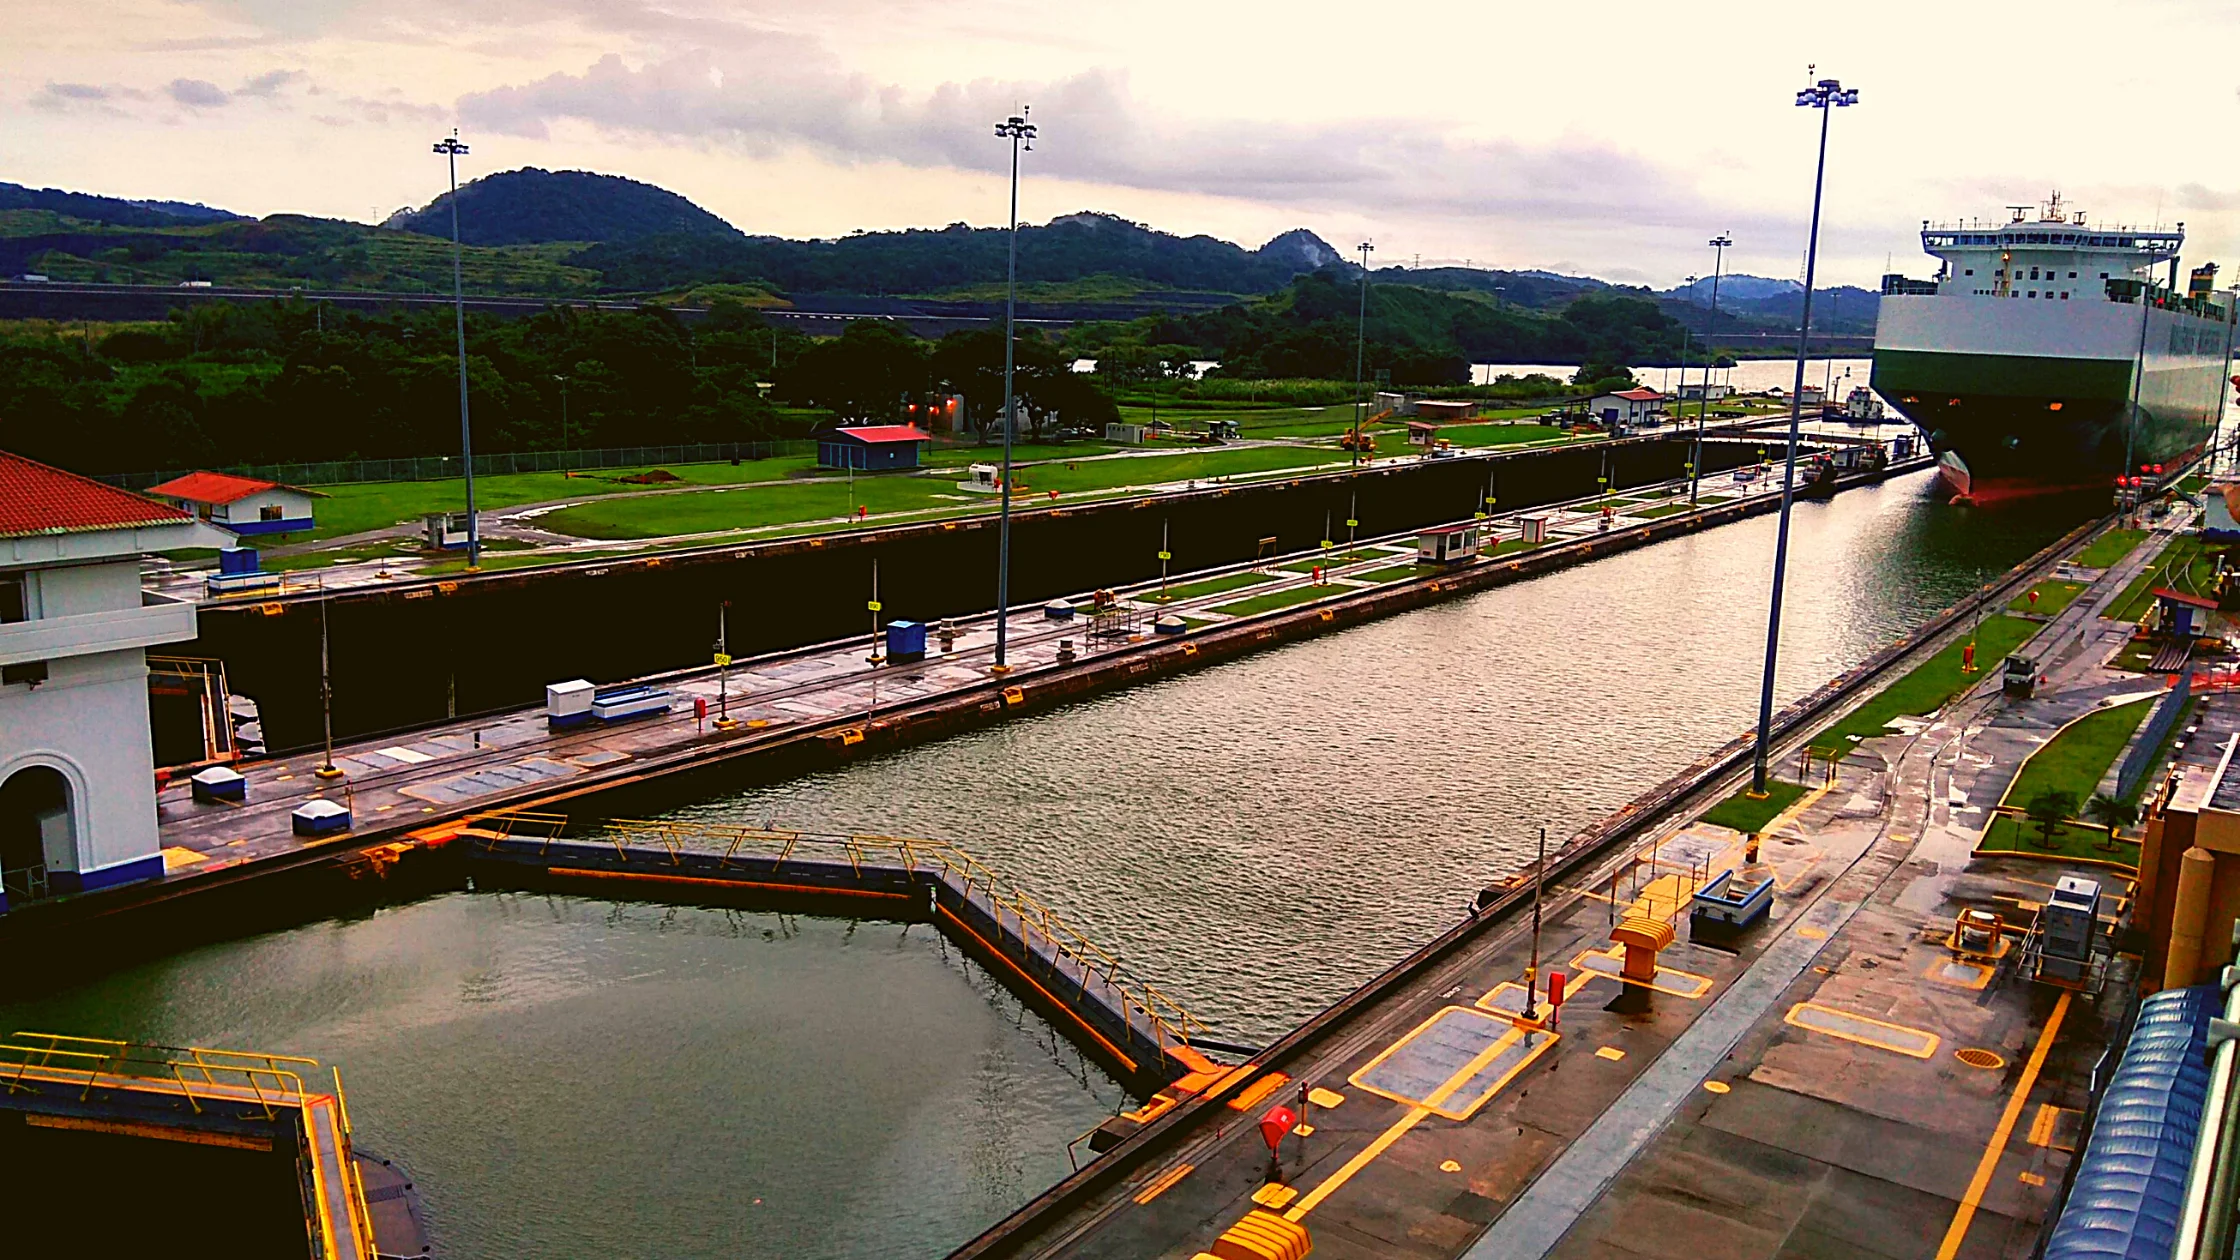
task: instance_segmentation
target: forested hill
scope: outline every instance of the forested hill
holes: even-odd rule
[[[607,288],[623,291],[656,291],[694,282],[765,283],[784,291],[993,298],[1006,278],[1008,235],[1002,228],[975,228],[959,223],[946,228],[860,233],[832,240],[791,240],[773,237],[726,239],[696,234],[674,234],[588,249],[570,261],[601,273]],[[1019,279],[1024,286],[1076,286],[1101,278],[1111,290],[1160,288],[1259,295],[1280,289],[1298,275],[1340,260],[1335,250],[1311,232],[1296,228],[1253,250],[1206,235],[1178,237],[1107,214],[1084,212],[1060,217],[1047,225],[1022,227],[1019,236]]]
[[[86,222],[129,227],[159,227],[224,222],[244,217],[231,212],[199,204],[174,201],[140,201],[92,195],[50,188],[32,188],[0,181],[0,211],[36,211]]]
[[[458,197],[460,237],[467,243],[480,246],[532,245],[553,242],[620,242],[655,236],[737,238],[741,234],[732,225],[674,192],[623,177],[580,171],[551,172],[531,167],[487,176],[460,187]],[[451,195],[447,192],[423,209],[394,214],[383,227],[448,238],[451,230]]]

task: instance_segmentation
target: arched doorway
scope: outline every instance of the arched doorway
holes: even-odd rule
[[[0,888],[12,904],[37,899],[49,894],[49,869],[75,870],[75,841],[69,782],[60,772],[48,766],[32,766],[17,771],[0,784]]]

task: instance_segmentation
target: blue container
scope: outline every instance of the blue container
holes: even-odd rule
[[[244,802],[246,795],[246,779],[236,771],[223,766],[213,766],[196,773],[190,780],[193,800],[204,803],[229,802]]]
[[[888,623],[885,629],[886,637],[886,654],[890,660],[900,662],[923,660],[926,653],[926,627],[921,623],[905,620],[897,620]]]
[[[293,833],[300,836],[318,836],[338,834],[350,830],[352,822],[350,811],[339,803],[324,799],[314,799],[297,808],[291,815]]]
[[[259,571],[260,559],[257,549],[245,547],[220,548],[219,557],[219,576],[230,577],[254,574]]]

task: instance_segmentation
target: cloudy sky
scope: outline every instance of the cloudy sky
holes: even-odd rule
[[[526,165],[624,174],[675,189],[750,232],[807,235],[1004,218],[1003,149],[991,123],[1025,103],[1044,136],[1027,160],[1020,213],[1031,221],[1086,208],[1252,244],[1302,225],[1343,247],[1373,239],[1379,264],[1420,259],[1575,271],[1664,286],[1708,268],[1707,236],[1732,232],[1735,268],[1770,276],[1800,275],[1817,115],[1790,104],[1808,63],[1863,90],[1861,105],[1833,117],[1823,277],[1870,284],[1889,258],[1920,275],[1919,220],[1997,214],[2056,189],[2097,220],[2187,222],[2189,259],[2240,263],[2240,179],[2224,142],[2240,125],[2240,77],[2213,51],[2232,47],[2240,6],[2173,0],[2012,7],[1887,0],[1871,6],[1394,0],[1372,6],[1250,0],[974,0],[16,0],[0,48],[0,180],[134,197],[197,200],[239,211],[374,219],[440,192],[444,171],[428,144],[456,125],[472,148],[462,177]]]

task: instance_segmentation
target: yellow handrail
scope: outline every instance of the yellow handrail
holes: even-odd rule
[[[722,864],[729,865],[746,847],[773,851],[776,862],[791,861],[802,847],[832,851],[860,874],[865,860],[887,855],[908,871],[931,870],[951,881],[968,899],[976,894],[997,910],[1008,910],[1017,920],[1022,936],[1031,928],[1043,938],[1057,958],[1072,965],[1085,985],[1093,976],[1116,996],[1124,1014],[1138,1013],[1169,1043],[1179,1044],[1208,1029],[1179,1003],[1146,981],[1126,974],[1123,962],[1066,922],[1054,909],[1005,879],[950,841],[869,833],[839,834],[675,820],[612,819],[601,822],[603,837],[621,854],[633,843],[659,843],[677,863],[685,846],[717,850]],[[556,839],[567,820],[559,815],[498,811],[470,820],[511,836],[517,820],[552,829],[547,839]]]

